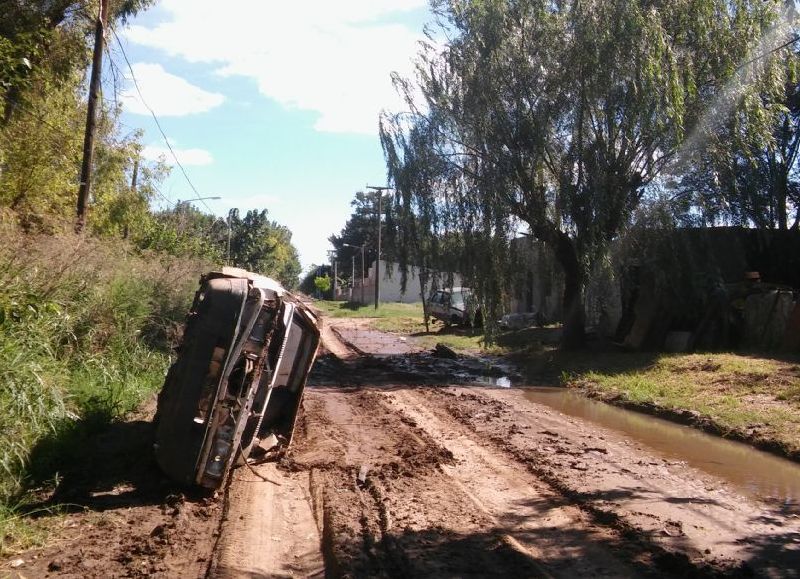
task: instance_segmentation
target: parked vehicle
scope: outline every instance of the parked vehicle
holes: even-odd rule
[[[315,358],[320,338],[316,316],[272,279],[236,268],[223,268],[222,272],[213,272],[203,276],[187,319],[185,331],[177,359],[170,369],[159,397],[156,415],[155,456],[160,468],[175,481],[216,489],[222,485],[231,467],[254,457],[279,450],[290,443],[306,380]]]
[[[431,297],[428,303],[428,313],[448,325],[452,324],[468,326],[482,326],[482,313],[470,288],[460,287],[437,290]]]

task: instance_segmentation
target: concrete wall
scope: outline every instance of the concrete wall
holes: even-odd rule
[[[512,283],[513,290],[510,313],[536,313],[540,315],[542,322],[551,323],[561,319],[563,286],[563,276],[552,252],[547,245],[530,237],[520,237],[512,241],[512,250],[519,265]]]
[[[422,301],[418,266],[408,266],[406,289],[403,293],[401,286],[401,275],[399,264],[380,260],[380,302],[391,302],[414,303]],[[363,285],[363,302],[362,298],[362,291],[361,278],[356,278],[352,294],[352,300],[361,303],[373,303],[375,288],[375,262],[373,261],[368,270],[366,279]],[[436,276],[442,281],[439,285],[461,286],[461,275],[440,273]],[[349,289],[344,289],[340,294],[342,299],[351,299]],[[430,281],[427,289],[429,298],[431,291]],[[446,283],[451,279],[453,283]]]

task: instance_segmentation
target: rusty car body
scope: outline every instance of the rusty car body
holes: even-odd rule
[[[184,334],[176,361],[170,368],[159,398],[155,421],[155,458],[161,469],[171,478],[182,483],[216,489],[222,485],[234,464],[281,450],[290,443],[306,380],[314,361],[320,339],[317,317],[273,279],[236,268],[224,268],[203,276],[187,318]]]

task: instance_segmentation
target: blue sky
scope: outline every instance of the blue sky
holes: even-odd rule
[[[213,212],[224,217],[229,208],[268,209],[271,217],[290,228],[304,267],[327,260],[328,236],[339,232],[349,215],[352,196],[366,184],[385,184],[386,169],[377,133],[378,113],[381,109],[399,110],[403,107],[391,85],[390,72],[411,75],[413,58],[425,24],[430,18],[426,0],[308,0],[304,2],[277,2],[270,0],[231,0],[224,3],[208,0],[163,0],[155,7],[133,20],[120,36],[147,105],[154,109],[168,137],[201,196],[221,196],[222,200],[206,202]],[[161,153],[171,165],[162,137],[129,81],[122,95],[124,127],[144,129],[145,155],[155,159]],[[160,190],[172,201],[191,199],[194,194],[176,166]],[[119,68],[128,72],[119,50],[111,41],[112,57]]]

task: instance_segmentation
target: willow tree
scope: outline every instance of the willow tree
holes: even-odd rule
[[[383,117],[382,136],[390,173],[397,189],[395,214],[418,217],[427,211],[429,224],[443,223],[484,250],[474,253],[466,273],[473,280],[495,279],[502,286],[510,255],[508,239],[520,223],[526,224],[532,235],[550,245],[564,272],[564,347],[580,346],[584,337],[583,296],[588,271],[622,229],[652,182],[671,163],[684,137],[732,67],[727,64],[742,57],[779,15],[780,2],[707,0],[648,1],[612,0],[471,0],[433,0],[432,5],[440,27],[420,53],[415,79],[397,79],[410,111]],[[492,304],[503,298],[498,286],[481,297]],[[434,157],[436,161],[430,170],[422,166]]]

